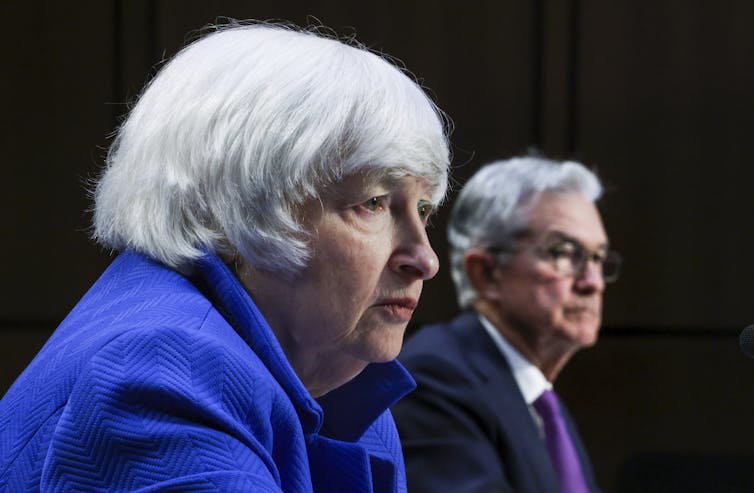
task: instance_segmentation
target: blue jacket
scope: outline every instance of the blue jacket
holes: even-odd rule
[[[398,437],[388,407],[413,388],[413,380],[397,362],[369,365],[357,378],[315,401],[292,370],[270,328],[235,277],[218,258],[207,254],[196,266],[196,275],[188,279],[131,251],[120,255],[74,308],[0,402],[0,492],[71,491],[373,492],[405,492],[404,468]]]

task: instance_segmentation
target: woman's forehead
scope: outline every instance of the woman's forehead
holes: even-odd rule
[[[417,160],[395,161],[391,159],[382,162],[378,159],[374,162],[366,162],[359,164],[351,164],[342,170],[342,181],[353,175],[359,176],[364,184],[366,186],[379,184],[389,186],[399,182],[407,176],[426,182],[428,192],[433,198],[433,202],[440,202],[444,197],[446,190],[449,170],[439,162]]]
[[[421,177],[399,168],[375,168],[360,170],[345,176],[341,179],[331,185],[331,188],[345,192],[375,188],[381,188],[390,189],[398,187],[407,183],[418,182],[429,192],[433,188],[427,179]]]

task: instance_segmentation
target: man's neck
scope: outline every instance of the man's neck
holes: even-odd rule
[[[492,323],[508,342],[525,358],[540,369],[549,382],[554,382],[562,369],[579,348],[574,345],[556,337],[538,336],[519,330],[510,324],[488,303],[479,299],[474,305],[474,309]]]

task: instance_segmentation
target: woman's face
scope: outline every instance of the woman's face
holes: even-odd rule
[[[250,272],[244,283],[275,333],[294,369],[312,395],[321,395],[353,378],[370,362],[384,362],[394,359],[400,351],[405,329],[419,300],[424,280],[432,278],[438,271],[438,259],[429,244],[425,228],[433,206],[430,200],[431,190],[427,182],[412,176],[378,180],[357,173],[337,185],[320,201],[306,203],[302,222],[311,234],[311,257],[306,268],[294,280],[286,281],[268,273]]]

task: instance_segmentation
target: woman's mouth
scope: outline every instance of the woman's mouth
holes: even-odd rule
[[[392,298],[383,300],[376,304],[376,306],[387,314],[392,319],[401,323],[406,323],[410,320],[417,305],[417,300],[412,298]]]

